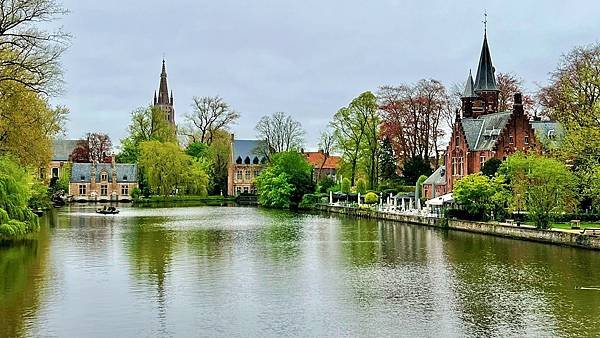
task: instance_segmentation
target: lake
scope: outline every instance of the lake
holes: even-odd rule
[[[316,214],[312,215],[242,207],[200,207],[139,209],[124,206],[116,217],[95,214],[95,207],[80,205],[55,210],[41,219],[42,228],[36,239],[0,248],[0,336],[101,337],[264,337],[288,336],[308,337],[478,336],[600,336],[600,252],[403,224]]]

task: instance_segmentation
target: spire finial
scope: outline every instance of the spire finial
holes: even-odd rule
[[[484,24],[484,35],[488,34],[487,33],[487,10],[484,10],[484,21],[482,21]]]

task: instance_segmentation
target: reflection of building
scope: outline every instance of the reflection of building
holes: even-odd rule
[[[137,176],[137,164],[117,164],[113,163],[73,163],[69,191],[75,201],[127,201],[131,200],[131,195],[134,189],[138,187]]]
[[[302,149],[302,153],[306,156],[307,160],[311,165],[314,169],[313,174],[313,180],[319,180],[327,176],[328,176],[334,180],[336,179],[337,169],[341,159],[339,156],[328,155],[326,158],[324,151],[320,150],[316,152],[304,152]]]
[[[539,152],[543,149],[538,133],[552,134],[548,130],[554,130],[558,129],[557,123],[551,122],[531,121],[524,112],[521,93],[514,94],[514,103],[511,110],[500,112],[498,108],[499,104],[499,91],[495,77],[495,68],[493,67],[486,34],[485,33],[478,67],[475,79],[469,74],[462,97],[462,117],[457,113],[450,140],[445,157],[445,167],[442,175],[441,168],[429,177],[424,186],[425,197],[429,198],[442,195],[452,190],[456,181],[467,175],[481,171],[484,164],[487,160],[494,158],[502,160],[518,151],[527,152],[532,151]]]
[[[78,144],[81,140],[53,140],[53,155],[48,167],[40,169],[40,178],[47,182],[49,182],[51,178],[56,178],[60,177],[64,168],[68,168],[67,163],[71,162],[71,155]]]
[[[227,194],[231,196],[243,194],[255,194],[256,190],[254,183],[254,178],[258,176],[264,167],[266,162],[266,157],[260,154],[258,150],[260,143],[258,140],[235,140],[233,133],[231,139],[231,155],[228,167],[228,173]]]
[[[173,126],[175,123],[175,116],[173,95],[172,90],[169,98],[169,93],[168,89],[166,68],[164,59],[162,65],[161,77],[160,82],[158,96],[157,95],[156,90],[154,94],[153,105],[161,109],[166,115],[166,120],[169,121]]]

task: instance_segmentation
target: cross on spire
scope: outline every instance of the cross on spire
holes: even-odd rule
[[[485,9],[484,14],[484,21],[482,21],[484,24],[484,34],[488,33],[487,32],[487,12]]]

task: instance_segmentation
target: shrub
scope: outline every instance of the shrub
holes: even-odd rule
[[[318,204],[321,202],[322,195],[318,194],[305,194],[302,199],[298,207],[301,209],[312,209]]]
[[[344,178],[342,181],[341,188],[342,193],[343,193],[347,194],[350,193],[351,187],[351,183],[349,179],[348,178]]]
[[[325,193],[329,191],[335,184],[335,182],[331,177],[327,176],[324,176],[318,183],[318,187],[317,192],[321,193]]]
[[[366,183],[363,179],[359,179],[357,182],[356,187],[357,194],[358,193],[364,194],[366,191],[367,190]]]
[[[366,194],[364,200],[366,204],[377,204],[379,199],[377,194],[373,192],[370,192]]]
[[[132,190],[131,197],[134,199],[138,199],[141,195],[142,191],[137,187]]]

